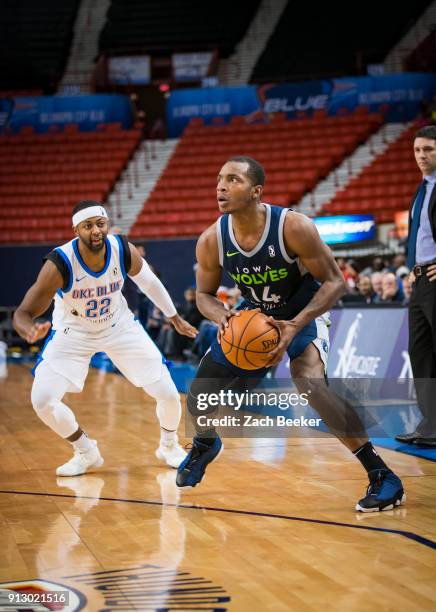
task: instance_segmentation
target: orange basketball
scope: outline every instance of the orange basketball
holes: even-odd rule
[[[233,316],[228,320],[229,324],[221,338],[221,347],[226,358],[234,365],[240,368],[248,370],[254,370],[264,367],[268,358],[268,354],[276,347],[279,341],[279,332],[277,328],[269,322],[267,316],[262,313],[249,310],[243,310],[239,316]]]

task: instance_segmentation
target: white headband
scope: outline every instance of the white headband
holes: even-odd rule
[[[73,226],[75,227],[81,222],[92,217],[98,217],[96,216],[108,218],[108,215],[104,207],[100,205],[95,205],[81,210],[73,215],[72,220]]]

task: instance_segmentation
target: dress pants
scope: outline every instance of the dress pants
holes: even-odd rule
[[[416,430],[423,438],[436,438],[436,281],[431,282],[425,274],[416,277],[409,305],[409,352],[415,385],[418,405],[423,417]]]

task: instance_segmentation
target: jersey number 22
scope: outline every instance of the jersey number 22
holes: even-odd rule
[[[109,310],[109,306],[111,302],[111,298],[104,297],[99,301],[94,299],[90,300],[86,303],[86,307],[85,316],[88,318],[96,318],[97,316],[101,317],[106,314]]]

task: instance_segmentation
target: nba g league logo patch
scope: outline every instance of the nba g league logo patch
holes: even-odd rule
[[[269,256],[271,257],[275,257],[275,249],[273,245],[269,245],[268,248]]]
[[[13,610],[22,609],[39,611],[50,610],[61,610],[65,612],[76,612],[87,609],[95,611],[116,610],[137,609],[167,611],[177,609],[186,609],[186,605],[189,600],[189,610],[217,610],[224,612],[228,609],[226,605],[231,599],[223,588],[202,577],[197,577],[183,570],[162,567],[148,564],[137,567],[61,577],[61,582],[50,581],[42,579],[6,582],[0,583],[0,610],[7,608]]]

